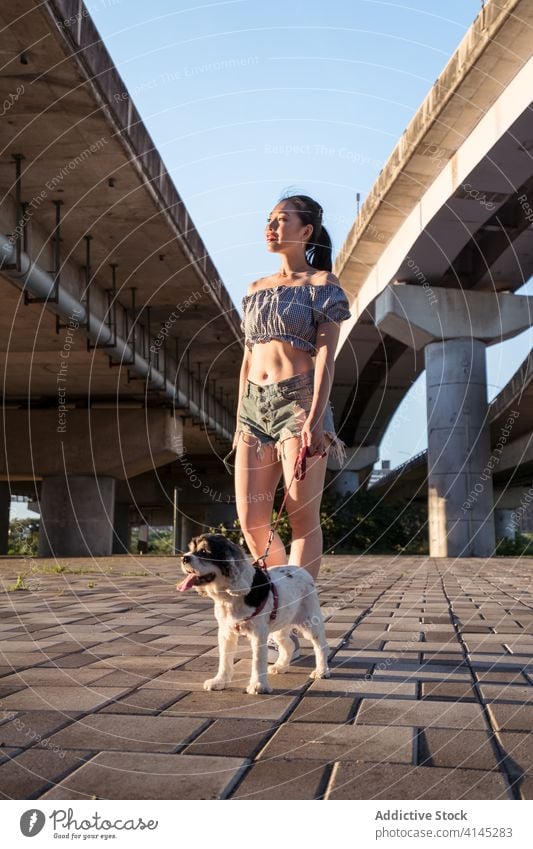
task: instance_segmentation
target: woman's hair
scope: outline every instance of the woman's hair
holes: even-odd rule
[[[305,252],[308,263],[314,268],[328,271],[332,270],[332,241],[322,222],[323,210],[319,203],[307,195],[296,194],[281,197],[279,201],[291,201],[300,219],[304,225],[313,224],[313,230],[309,239],[306,244]]]

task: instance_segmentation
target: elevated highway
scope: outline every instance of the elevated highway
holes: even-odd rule
[[[488,486],[473,519],[463,526],[457,511],[465,496],[466,476],[476,476],[484,465],[489,447],[486,425],[485,346],[510,337],[531,324],[531,299],[515,294],[533,274],[533,112],[530,105],[533,88],[532,0],[489,2],[480,13],[403,134],[369,194],[337,258],[334,269],[351,299],[353,320],[344,323],[336,361],[335,404],[342,423],[341,436],[353,446],[377,449],[394,413],[419,374],[430,365],[428,397],[433,405],[429,426],[430,451],[434,451],[430,512],[433,517],[432,550],[433,555],[487,555],[494,549],[494,529],[491,524],[492,492]],[[475,410],[480,417],[464,422],[468,409]],[[479,450],[466,459],[474,440]],[[449,409],[454,422],[445,423],[446,413]]]
[[[0,97],[3,107],[0,162],[0,284],[3,290],[0,329],[4,408],[3,444],[0,473],[6,489],[38,499],[42,516],[40,554],[107,554],[124,546],[132,508],[141,512],[146,498],[127,482],[187,456],[209,464],[208,479],[225,476],[219,460],[231,447],[242,346],[239,315],[174,184],[83,4],[57,0],[46,3],[23,0],[0,8],[0,48],[3,58]],[[222,521],[229,513],[219,504],[196,504],[193,496],[183,514],[199,520]],[[160,489],[158,503],[171,521],[175,486]],[[183,537],[190,535],[190,522],[184,519]],[[185,475],[173,483],[188,488]]]

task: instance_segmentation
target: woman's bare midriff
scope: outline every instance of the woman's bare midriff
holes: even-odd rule
[[[255,343],[252,348],[250,364],[247,377],[251,382],[261,385],[275,383],[298,374],[312,370],[314,366],[314,359],[310,353],[294,347],[288,342],[276,339],[267,342]]]
[[[250,365],[247,377],[251,382],[262,385],[278,382],[287,378],[312,370],[315,364],[314,357],[309,353],[282,340],[274,339],[267,342],[255,343],[252,348]],[[307,272],[299,274],[299,285],[307,285],[311,283],[322,281],[326,272],[309,268]],[[279,275],[275,274],[261,278],[261,289],[270,288],[279,283]]]

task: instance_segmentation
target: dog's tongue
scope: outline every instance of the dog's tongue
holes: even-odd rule
[[[182,583],[177,585],[177,591],[183,592],[189,589],[195,585],[198,581],[198,576],[194,574],[189,574]]]

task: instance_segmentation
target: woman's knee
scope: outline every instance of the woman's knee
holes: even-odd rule
[[[322,533],[320,518],[320,511],[308,510],[303,507],[300,510],[296,509],[289,512],[288,517],[292,532],[294,536],[308,536],[314,533]]]
[[[270,526],[270,516],[263,516],[249,512],[240,513],[238,509],[238,514],[240,526],[245,537],[253,539],[264,536],[267,533]]]

